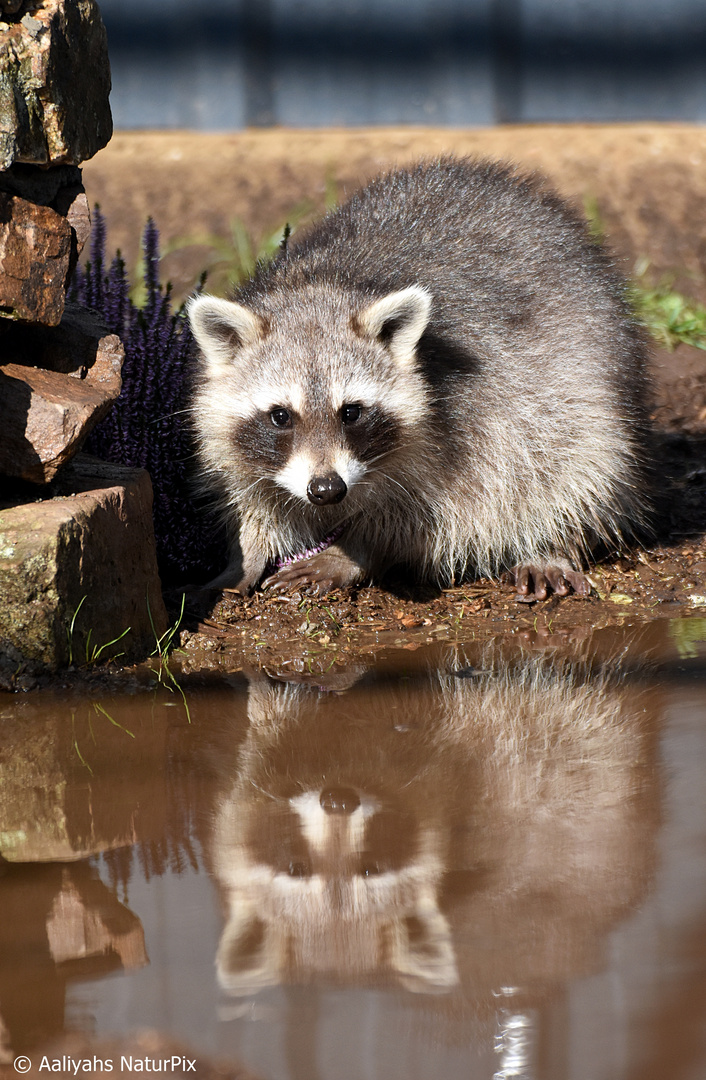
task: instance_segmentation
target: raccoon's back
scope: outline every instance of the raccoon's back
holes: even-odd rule
[[[588,237],[584,223],[539,177],[522,175],[506,165],[448,158],[389,173],[379,177],[289,245],[288,252],[246,286],[241,295],[256,294],[280,285],[329,284],[378,296],[414,283],[423,283],[434,291],[436,319],[475,312],[483,305],[493,305],[488,313],[512,324],[540,300],[539,282],[543,293],[570,296],[575,304],[577,288],[584,284],[600,299],[607,295],[624,310],[621,283],[603,250]]]
[[[289,249],[241,290],[236,299],[256,307],[279,293],[292,297],[309,286],[343,290],[363,301],[417,284],[433,293],[430,321],[417,353],[428,380],[448,398],[453,395],[455,373],[482,377],[487,387],[499,395],[555,393],[559,401],[566,400],[566,374],[590,385],[615,398],[619,411],[642,429],[646,423],[644,338],[626,304],[624,283],[603,247],[590,239],[584,222],[540,177],[524,175],[506,164],[446,158],[383,174],[289,245]]]
[[[469,357],[506,374],[508,361],[525,370],[529,355],[562,360],[579,340],[577,361],[588,378],[606,378],[621,398],[626,393],[624,374],[629,374],[631,404],[640,412],[637,387],[643,377],[644,347],[625,300],[623,282],[604,249],[590,238],[584,221],[539,177],[521,174],[506,164],[446,158],[381,175],[292,243],[289,249],[243,288],[236,299],[253,304],[280,290],[291,295],[305,286],[333,287],[367,299],[419,284],[433,294],[432,314],[419,353],[431,352],[445,366],[468,368]],[[605,356],[610,354],[614,378],[606,371]]]

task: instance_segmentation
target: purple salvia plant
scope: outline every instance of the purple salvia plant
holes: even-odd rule
[[[222,568],[226,544],[212,514],[192,498],[193,442],[187,418],[194,360],[193,341],[183,305],[174,313],[171,304],[171,286],[160,284],[159,232],[151,218],[147,221],[142,240],[144,259],[144,305],[139,307],[132,301],[125,265],[118,252],[105,274],[106,219],[95,209],[89,262],[75,273],[71,297],[99,312],[111,331],[121,336],[125,349],[122,391],[112,411],[89,437],[85,450],[107,460],[149,470],[154,490],[154,520],[160,573],[165,584],[204,580]]]

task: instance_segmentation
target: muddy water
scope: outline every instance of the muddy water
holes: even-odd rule
[[[103,698],[38,694],[0,698],[0,1043],[9,1074],[16,1055],[28,1055],[31,1076],[154,1069],[208,1076],[246,1076],[274,1080],[704,1080],[706,1060],[706,619],[601,631],[572,648],[550,638],[391,653],[371,668],[363,661],[334,677],[290,682],[254,672],[184,678],[184,701],[164,690]]]

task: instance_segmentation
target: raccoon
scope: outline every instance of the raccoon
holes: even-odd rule
[[[228,300],[202,295],[190,301],[189,318],[203,361],[192,407],[204,480],[219,495],[234,536],[230,566],[212,585],[249,591],[261,583],[277,590],[299,585],[319,592],[380,577],[400,566],[417,580],[446,586],[466,577],[512,571],[522,600],[590,590],[582,566],[599,545],[615,547],[641,534],[649,520],[645,342],[626,302],[624,283],[584,223],[540,178],[499,163],[446,158],[383,174],[290,244]]]
[[[540,655],[518,656],[488,648],[473,679],[449,673],[467,661],[449,658],[439,670],[410,667],[400,682],[390,671],[366,675],[344,693],[252,675],[249,681],[247,734],[240,740],[241,718],[236,707],[213,750],[219,779],[204,846],[227,913],[217,957],[219,982],[230,994],[250,994],[280,982],[399,986],[416,993],[468,995],[490,1001],[497,986],[545,987],[596,969],[604,936],[646,892],[654,866],[659,799],[654,763],[661,703],[629,678],[570,660]]]

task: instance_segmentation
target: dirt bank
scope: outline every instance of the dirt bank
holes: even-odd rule
[[[623,124],[619,125],[544,125],[467,130],[416,128],[352,130],[260,130],[221,135],[184,132],[117,132],[108,146],[84,166],[84,181],[91,205],[98,201],[108,219],[110,251],[119,246],[133,266],[140,233],[148,214],[155,218],[165,242],[186,234],[211,233],[226,237],[234,217],[241,221],[256,241],[291,217],[293,210],[308,200],[318,212],[324,209],[327,186],[340,198],[383,169],[421,157],[452,153],[508,159],[547,174],[566,198],[595,200],[610,240],[631,274],[637,256],[648,258],[656,276],[675,271],[678,286],[706,301],[706,240],[699,226],[706,218],[706,128],[683,124]],[[204,248],[177,251],[165,260],[165,273],[173,279],[177,293],[190,290],[204,262]]]

